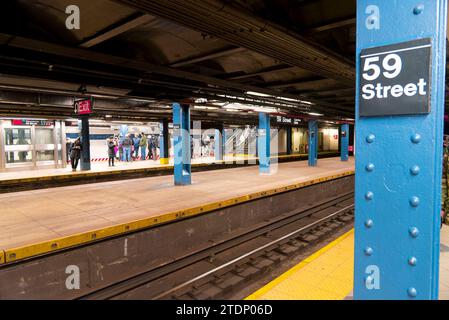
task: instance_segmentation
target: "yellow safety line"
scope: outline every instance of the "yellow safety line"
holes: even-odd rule
[[[257,300],[261,296],[269,292],[272,288],[288,278],[290,276],[306,266],[307,265],[318,258],[341,242],[349,236],[354,233],[354,229],[350,230],[330,243],[324,247],[314,253],[302,261],[298,264],[264,286],[244,299],[245,300]]]
[[[232,198],[222,201],[214,202],[186,209],[179,210],[154,217],[137,220],[130,222],[95,230],[72,235],[34,244],[5,250],[5,258],[3,263],[7,263],[35,256],[44,254],[109,237],[115,236],[170,222],[179,219],[190,217],[234,205],[288,191],[303,188],[303,187],[355,174],[353,169],[341,173],[281,187]]]

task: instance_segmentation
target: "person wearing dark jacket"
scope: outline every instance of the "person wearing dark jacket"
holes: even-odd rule
[[[70,155],[71,163],[72,167],[72,171],[76,171],[81,155],[82,145],[80,139],[80,137],[78,137],[72,144],[70,150],[71,148]]]
[[[116,142],[115,142],[113,137],[111,137],[107,139],[108,153],[109,161],[108,159],[109,167],[114,166],[116,165],[114,164],[115,158],[115,154]]]

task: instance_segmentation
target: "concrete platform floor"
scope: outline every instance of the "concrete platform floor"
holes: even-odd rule
[[[267,175],[260,175],[258,166],[254,166],[194,173],[192,177],[193,184],[189,186],[175,187],[173,183],[173,176],[162,176],[130,180],[126,180],[20,192],[0,195],[0,250],[10,249],[108,227],[141,219],[151,218],[175,211],[202,205],[293,184],[343,173],[354,169],[354,161],[352,156],[349,161],[343,162],[338,158],[319,159],[317,167],[309,167],[306,161],[301,161],[278,164],[277,172]]]
[[[18,169],[11,171],[0,172],[0,181],[4,181],[16,179],[20,179],[35,178],[53,176],[61,176],[69,174],[74,175],[90,173],[109,172],[114,171],[153,168],[169,166],[173,166],[173,158],[169,158],[169,165],[162,165],[159,160],[154,161],[150,160],[140,161],[140,160],[128,162],[116,161],[114,167],[109,167],[108,162],[91,162],[91,170],[87,171],[81,171],[79,166],[77,172],[72,171],[70,164],[65,168]],[[257,157],[251,155],[226,155],[222,161],[218,161],[213,157],[205,157],[207,156],[193,158],[191,162],[193,165],[198,164],[210,164],[215,163],[245,161],[252,160],[256,162]],[[307,157],[307,154],[294,154],[290,155],[278,155],[279,158],[288,157]],[[319,155],[334,154],[336,153],[326,151],[324,152],[320,152]]]

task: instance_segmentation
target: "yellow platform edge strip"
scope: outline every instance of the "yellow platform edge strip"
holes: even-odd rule
[[[95,230],[72,235],[59,238],[30,245],[21,246],[16,248],[4,249],[4,259],[0,260],[0,264],[9,263],[28,258],[57,251],[68,248],[111,237],[116,236],[167,223],[173,221],[202,214],[219,209],[265,197],[301,188],[326,181],[337,179],[347,176],[354,175],[354,169],[337,174],[331,175],[277,188],[267,190],[210,203],[190,208],[178,210],[150,218],[146,218],[133,221]]]
[[[293,274],[297,272],[313,261],[315,260],[340,243],[348,237],[354,233],[354,229],[351,230],[342,235],[324,247],[320,249],[302,261],[298,264],[267,284],[261,288],[244,299],[245,300],[258,300],[262,296],[270,291],[274,287],[286,279]]]

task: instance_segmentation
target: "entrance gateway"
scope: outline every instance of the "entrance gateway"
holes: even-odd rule
[[[21,170],[27,170],[39,168],[61,168],[66,166],[65,126],[65,122],[58,120],[18,119],[0,119],[0,171]]]
[[[356,128],[357,146],[355,196],[355,244],[354,299],[438,299],[439,241],[443,135],[444,96],[445,92],[446,28],[447,0],[426,0],[422,1],[360,0],[357,4],[357,42],[356,57],[357,71]]]

